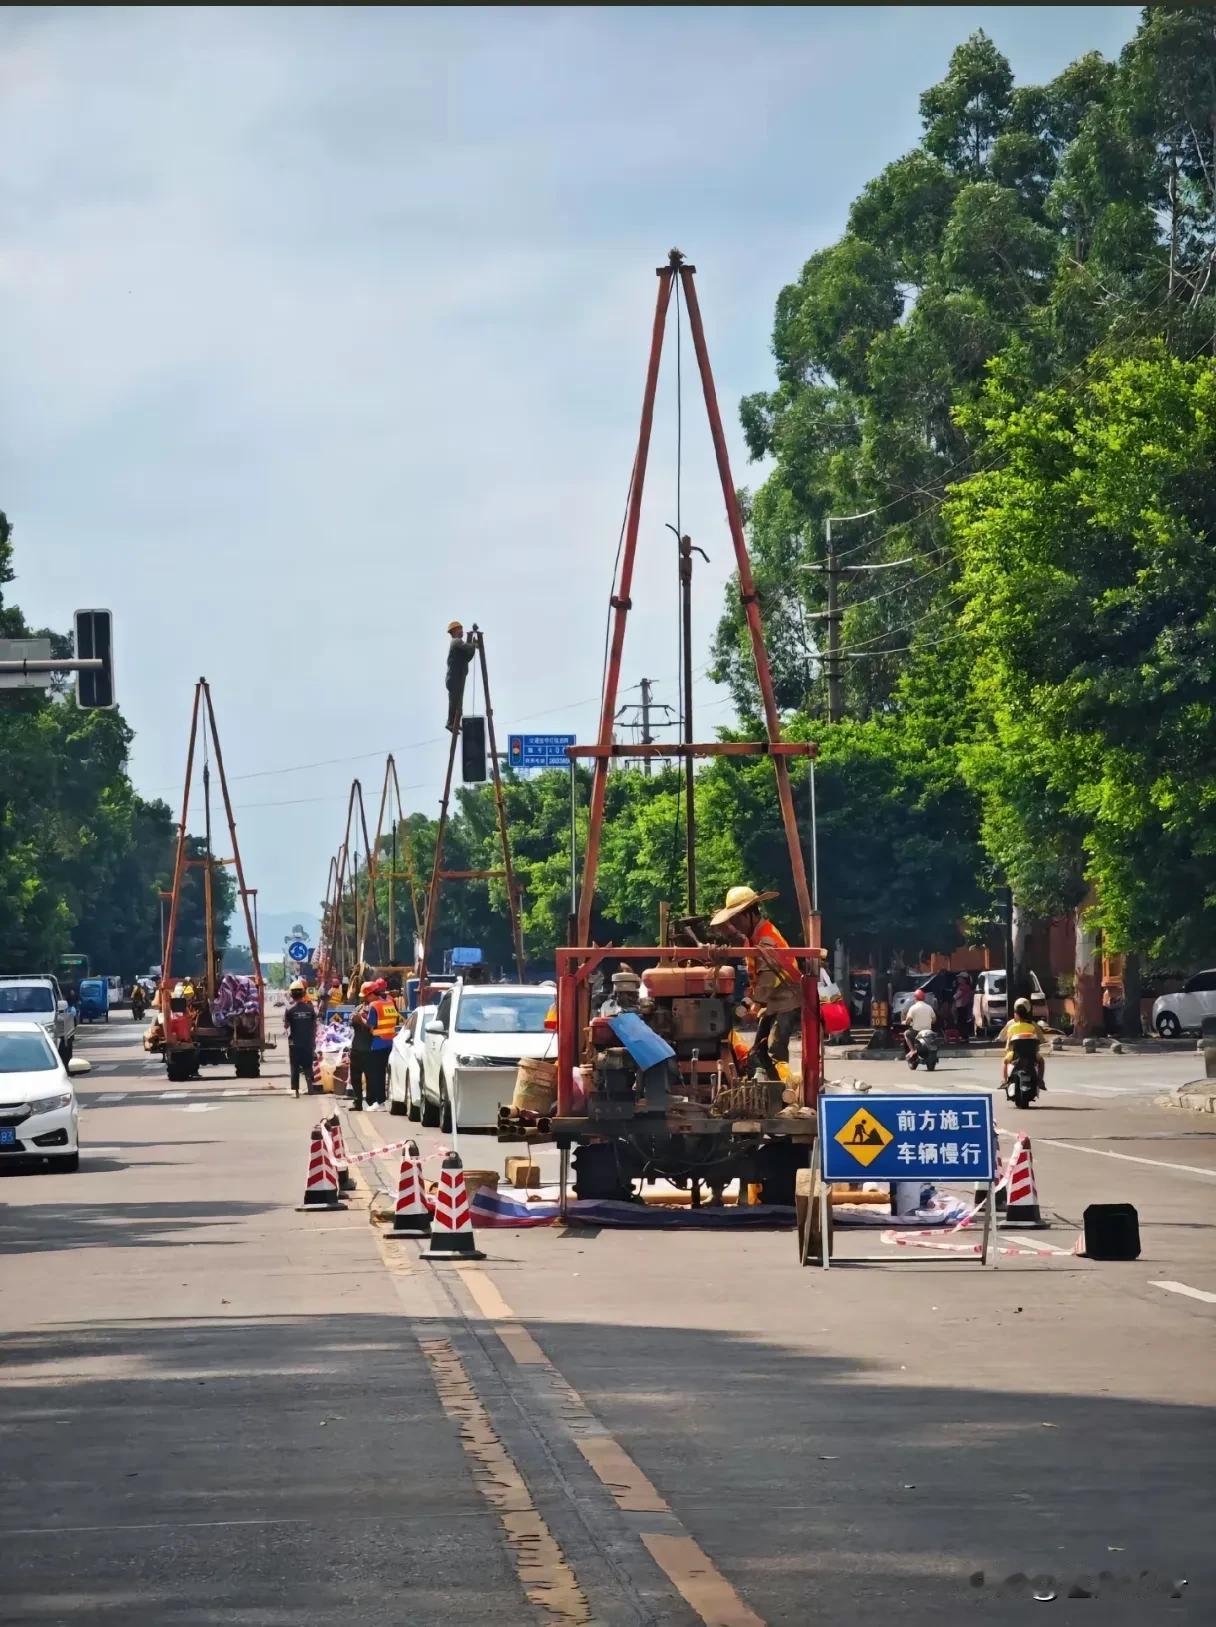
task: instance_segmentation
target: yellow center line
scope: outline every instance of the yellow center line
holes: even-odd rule
[[[766,1627],[762,1619],[754,1613],[683,1526],[662,1495],[620,1444],[600,1425],[578,1393],[552,1363],[532,1335],[519,1324],[514,1311],[481,1267],[461,1267],[459,1274],[474,1303],[494,1328],[505,1349],[519,1365],[543,1365],[553,1374],[571,1405],[579,1409],[596,1428],[575,1433],[575,1441],[587,1462],[622,1511],[637,1514],[662,1515],[662,1530],[639,1530],[640,1539],[656,1563],[707,1627]]]
[[[460,1427],[462,1448],[474,1463],[473,1481],[485,1499],[497,1510],[523,1592],[545,1615],[546,1627],[584,1627],[592,1621],[589,1604],[573,1572],[542,1516],[535,1508],[523,1477],[493,1428],[492,1422],[475,1393],[460,1359],[447,1339],[420,1337],[418,1342],[427,1360],[443,1409]]]

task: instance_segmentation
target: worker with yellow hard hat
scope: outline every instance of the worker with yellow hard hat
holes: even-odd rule
[[[801,1016],[801,987],[798,961],[778,928],[762,914],[762,905],[778,895],[772,891],[759,893],[749,885],[738,885],[728,890],[723,907],[711,917],[710,926],[727,939],[763,951],[749,966],[751,980],[747,998],[760,1017],[750,1057],[759,1064],[769,1064],[780,1079],[788,1081],[790,1041]]]
[[[313,1063],[315,1056],[318,1013],[308,996],[306,984],[298,978],[289,986],[289,1002],[284,1013],[284,1027],[287,1035],[291,1090],[298,1097],[301,1077],[304,1082],[306,1092],[313,1090]]]
[[[449,732],[455,733],[459,727],[462,713],[463,697],[468,670],[476,652],[477,645],[474,636],[465,637],[462,623],[456,619],[448,624],[447,632],[450,640],[447,657],[445,684],[448,695],[448,717],[446,726]]]

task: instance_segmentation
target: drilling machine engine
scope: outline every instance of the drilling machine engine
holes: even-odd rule
[[[588,1117],[613,1120],[664,1117],[670,1103],[693,1103],[709,1109],[715,1098],[738,1081],[738,1068],[731,1041],[735,1014],[735,970],[729,965],[658,966],[641,974],[620,970],[612,978],[613,997],[589,1025],[584,1053],[589,1062]],[[646,1064],[646,1044],[631,1043],[628,1022],[614,1026],[613,1018],[631,1018],[664,1040],[674,1054]]]

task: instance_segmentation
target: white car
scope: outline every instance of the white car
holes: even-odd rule
[[[988,970],[976,974],[976,989],[973,1001],[973,1020],[976,1033],[995,1035],[1004,1027],[1008,1018],[1006,980],[1005,970]],[[1048,999],[1036,975],[1032,970],[1029,975],[1032,1016],[1035,1021],[1046,1022],[1048,1017]]]
[[[1161,995],[1155,1001],[1152,1008],[1152,1025],[1157,1034],[1164,1038],[1178,1037],[1184,1030],[1201,1031],[1204,1017],[1216,1018],[1216,969],[1209,969],[1193,975],[1179,992]]]
[[[82,1058],[64,1064],[40,1020],[9,1021],[0,1027],[0,1169],[8,1159],[39,1160],[55,1171],[74,1171],[79,1165],[78,1111],[72,1077],[92,1071],[90,1063]]]
[[[555,1058],[557,1034],[545,1025],[554,1002],[552,986],[466,984],[459,981],[444,995],[423,1033],[422,1124],[451,1130],[454,1115],[457,1129],[495,1129],[500,1106],[511,1102],[518,1062],[524,1058]]]
[[[0,1023],[6,1024],[14,1020],[23,1023],[33,1018],[42,1026],[65,1063],[72,1059],[76,1023],[75,1015],[64,998],[58,980],[52,974],[32,974],[23,976],[6,975],[0,978]]]
[[[437,1005],[429,1004],[418,1008],[407,1017],[393,1041],[389,1066],[388,1099],[390,1113],[397,1116],[408,1113],[409,1118],[416,1121],[422,1116],[422,1041],[426,1026],[436,1014]]]

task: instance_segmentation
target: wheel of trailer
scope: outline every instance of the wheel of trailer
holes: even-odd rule
[[[773,1140],[761,1145],[756,1157],[757,1173],[762,1188],[761,1199],[762,1204],[791,1207],[795,1205],[796,1178],[800,1169],[806,1167],[808,1159],[807,1144],[784,1140]]]
[[[171,1053],[166,1056],[167,1079],[172,1082],[184,1082],[197,1072],[198,1064],[197,1053],[190,1051],[182,1053]]]
[[[238,1051],[234,1057],[235,1074],[239,1078],[255,1078],[260,1076],[260,1057],[258,1051]]]

